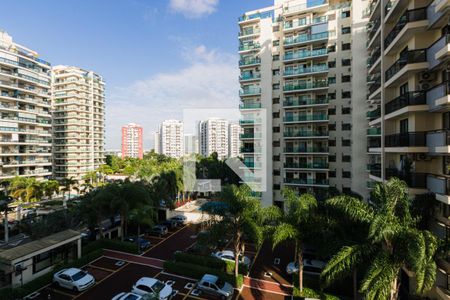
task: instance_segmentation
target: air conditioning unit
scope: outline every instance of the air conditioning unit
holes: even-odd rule
[[[424,82],[419,85],[421,91],[425,91],[431,88],[431,84],[427,82]]]
[[[435,74],[436,73],[427,72],[423,72],[419,74],[419,83],[428,82],[434,81],[436,77]]]

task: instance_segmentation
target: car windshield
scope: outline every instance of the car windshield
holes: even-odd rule
[[[83,271],[79,271],[79,272],[73,275],[72,277],[73,281],[77,281],[84,277],[85,275],[86,277],[86,273]]]
[[[155,293],[159,293],[165,286],[165,284],[164,284],[160,281],[156,281],[152,287],[152,289]]]

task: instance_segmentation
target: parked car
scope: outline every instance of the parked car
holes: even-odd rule
[[[147,240],[142,238],[139,238],[139,242],[140,250],[144,250],[150,248],[151,244],[150,241]],[[126,237],[125,236],[124,241],[132,243],[137,243],[136,237]]]
[[[173,220],[177,222],[179,226],[183,226],[183,225],[187,224],[187,217],[183,215],[177,215],[171,218],[171,220]]]
[[[67,268],[69,269],[64,269],[54,274],[53,278],[53,282],[58,286],[73,290],[77,292],[82,291],[87,289],[95,284],[95,278],[88,273],[80,269],[76,268]]]
[[[304,259],[303,262],[303,269],[304,273],[315,275],[316,275],[320,274],[323,269],[326,265],[326,263],[322,261],[318,260],[308,259]],[[290,262],[287,266],[285,271],[289,274],[297,273],[299,271],[299,267],[297,262]]]
[[[132,293],[142,296],[149,294],[155,295],[159,295],[159,299],[162,300],[170,299],[173,291],[172,287],[164,283],[157,279],[148,277],[142,277],[133,285],[132,289]]]
[[[178,227],[178,222],[174,220],[170,219],[168,219],[161,223],[161,225],[165,226],[169,229],[176,229],[174,228]]]
[[[142,296],[133,293],[127,292],[122,292],[112,298],[111,300],[142,300]]]
[[[150,232],[150,234],[160,236],[160,237],[168,233],[168,228],[166,226],[160,225],[155,225],[157,226],[153,226]]]
[[[213,256],[222,260],[235,262],[235,255],[233,251],[227,250],[223,250],[225,251],[219,251],[212,254],[212,256]],[[249,267],[251,263],[251,259],[246,256],[243,256],[241,255],[239,262]]]
[[[234,289],[232,285],[220,279],[215,275],[205,274],[202,278],[197,284],[197,288],[205,293],[218,297],[222,300],[231,299],[234,293]]]

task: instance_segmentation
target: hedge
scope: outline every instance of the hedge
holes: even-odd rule
[[[234,274],[235,263],[230,261],[223,260],[213,257],[198,255],[182,252],[176,252],[174,256],[176,261],[184,262],[198,265],[212,268],[224,271],[229,274]],[[248,268],[246,265],[239,263],[239,274],[248,274]]]
[[[123,242],[119,240],[104,239],[100,239],[100,240],[89,242],[87,245],[83,247],[82,252],[85,253],[89,253],[96,250],[101,249],[108,249],[113,250],[130,253],[137,254],[138,254],[137,244],[128,242]]]
[[[100,257],[103,253],[103,249],[97,249],[68,264],[63,263],[55,265],[53,269],[49,272],[27,283],[20,287],[14,288],[8,288],[0,290],[0,299],[15,299],[22,298],[38,290],[51,283],[52,283],[53,275],[56,272],[65,268],[74,267],[81,267]]]
[[[226,273],[222,271],[204,266],[189,263],[178,261],[165,261],[164,264],[164,270],[165,270],[171,273],[190,277],[196,279],[200,279],[206,274],[210,274],[218,276],[220,279],[233,285],[237,288],[241,287],[243,283],[243,275],[239,274],[236,279],[234,275]]]

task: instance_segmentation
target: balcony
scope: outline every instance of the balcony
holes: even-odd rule
[[[369,47],[372,42],[372,40],[375,36],[379,30],[380,28],[381,22],[381,18],[379,18],[372,22],[369,22],[368,25],[368,29],[367,27],[368,33],[368,35]]]
[[[253,58],[249,59],[243,59],[239,61],[239,66],[242,67],[246,67],[260,65],[261,63],[261,59],[259,58]]]
[[[245,88],[239,91],[239,95],[242,96],[251,96],[260,95],[261,93],[261,88],[257,87],[247,87],[249,88]]]
[[[284,133],[284,137],[287,138],[328,138],[328,132],[325,130],[285,130]]]
[[[239,81],[242,82],[246,82],[250,81],[259,80],[261,78],[261,74],[257,73],[244,73],[240,76],[239,77]]]
[[[322,89],[328,89],[328,82],[324,80],[324,81],[307,82],[303,82],[295,84],[287,84],[283,87],[283,91],[286,92],[292,92],[309,90]]]
[[[389,102],[385,104],[385,114],[387,119],[391,113],[397,112],[396,115],[403,113],[398,111],[409,106],[423,106],[418,108],[413,109],[413,111],[428,109],[427,105],[426,92],[422,91],[415,92],[409,92],[396,98]]]
[[[367,65],[369,69],[370,70],[380,58],[381,56],[381,48],[377,48],[376,50],[371,53],[367,61]]]
[[[240,45],[239,48],[239,52],[249,51],[253,51],[258,50],[261,48],[260,44],[243,44],[245,45]]]
[[[244,165],[249,168],[261,168],[262,164],[261,162],[248,161],[244,161]]]
[[[271,10],[269,11],[262,12],[260,13],[256,13],[248,15],[243,15],[238,18],[238,22],[240,23],[244,22],[251,21],[268,18],[273,18],[273,11]]]
[[[367,136],[381,136],[381,128],[368,128],[367,131]]]
[[[316,9],[320,6],[324,6],[324,10],[328,4],[329,3],[325,0],[307,0],[306,3],[301,4],[292,6],[287,6],[283,7],[283,11],[285,15],[294,14],[314,8]]]
[[[428,90],[426,94],[427,101],[430,111],[435,111],[446,110],[450,104],[450,86],[448,81],[446,81]]]
[[[321,65],[316,65],[311,67],[301,68],[286,68],[283,74],[284,77],[295,76],[304,76],[316,73],[319,73],[328,72],[328,67],[325,63]]]
[[[328,32],[321,32],[323,33],[309,34],[303,34],[298,36],[292,37],[286,37],[284,41],[284,46],[293,46],[299,44],[307,43],[316,41],[320,41],[328,39]]]
[[[262,149],[261,147],[241,147],[240,152],[243,153],[261,153]]]
[[[401,148],[407,147],[416,148],[411,151],[424,152],[428,152],[427,143],[426,132],[410,132],[406,133],[401,133],[389,135],[385,135],[385,148]],[[388,149],[385,150],[388,151]]]
[[[241,110],[245,110],[249,109],[247,110],[261,109],[261,103],[242,103],[244,104],[240,104],[240,108]]]
[[[416,73],[420,71],[424,70],[428,68],[427,57],[427,49],[420,49],[416,50],[409,51],[401,56],[397,61],[393,63],[385,73],[386,87],[392,85],[397,84],[403,81],[408,76],[412,73]]]
[[[381,117],[381,109],[379,108],[376,109],[371,111],[369,111],[366,113],[366,117],[370,120],[374,120]]]
[[[439,65],[449,56],[450,52],[450,33],[446,33],[441,37],[432,45],[428,48],[427,53],[427,60],[429,64],[429,68],[432,69]]]
[[[240,134],[240,139],[252,139],[261,138],[261,133],[244,133]]]
[[[243,119],[239,120],[239,124],[242,125],[250,125],[259,124],[261,123],[261,119],[259,118],[255,118],[257,119]]]
[[[450,131],[448,130],[438,130],[436,131],[431,131],[427,133],[426,140],[428,148],[430,153],[442,154],[446,154],[450,153]]]
[[[283,27],[285,31],[298,28],[327,22],[328,20],[326,16],[321,16],[319,17],[315,17],[311,20],[312,19],[299,19],[291,21],[285,21]]]
[[[328,55],[328,52],[326,48],[322,48],[322,49],[311,50],[293,51],[295,52],[286,53],[284,56],[284,61],[304,60],[305,59],[317,57],[323,57]]]
[[[309,106],[324,105],[328,105],[329,101],[329,99],[328,98],[324,98],[320,99],[321,98],[316,99],[310,98],[302,98],[300,97],[296,98],[290,97],[290,98],[283,101],[283,107],[294,107]]]
[[[326,162],[315,162],[311,163],[301,162],[288,162],[284,163],[284,168],[291,169],[320,169],[325,170],[329,168],[328,163]]]
[[[256,28],[253,28],[249,29],[245,29],[238,33],[239,38],[247,37],[260,34],[260,29]]]
[[[299,185],[312,185],[327,186],[330,184],[329,183],[328,179],[310,179],[290,178],[285,178],[284,181],[284,183],[288,184]]]
[[[283,118],[283,122],[286,123],[306,122],[323,121],[328,121],[328,115],[324,113],[319,113],[317,114],[292,115],[287,115]]]
[[[415,33],[423,30],[427,28],[428,24],[427,15],[427,7],[410,10],[405,11],[405,13],[399,17],[399,20],[392,30],[389,33],[386,37],[384,41],[385,50],[385,54],[389,54],[391,51],[400,49],[407,40]]]
[[[447,9],[449,5],[448,0],[436,0],[434,1],[428,5],[427,10],[427,15],[429,22],[430,28],[439,28],[443,26],[448,21],[446,7]]]
[[[426,189],[427,187],[427,178],[428,174],[426,173],[422,173],[410,172],[407,174],[394,168],[394,169],[387,168],[386,170],[386,174],[385,175],[387,180],[394,177],[398,178],[403,181],[406,182],[409,188],[418,189]]]
[[[294,146],[290,147],[285,147],[284,149],[284,153],[290,154],[288,153],[302,154],[304,153],[309,154],[313,153],[322,154],[328,154],[328,148],[324,146],[320,147],[321,146],[311,146],[307,147],[297,146]]]

